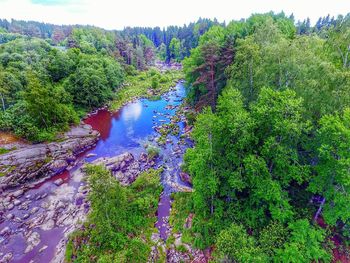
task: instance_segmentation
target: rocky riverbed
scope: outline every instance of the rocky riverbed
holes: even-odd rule
[[[180,83],[158,101],[152,101],[141,99],[124,106],[121,110],[115,113],[111,113],[106,110],[100,110],[84,121],[91,126],[82,126],[66,134],[62,142],[17,149],[0,157],[2,169],[7,169],[13,166],[10,170],[2,170],[7,173],[1,182],[13,186],[21,184],[20,188],[7,188],[1,193],[0,226],[0,262],[62,262],[68,235],[83,222],[89,209],[89,203],[85,200],[89,190],[84,182],[84,163],[100,164],[106,166],[122,185],[128,185],[133,182],[141,171],[152,167],[157,168],[162,166],[164,170],[161,180],[164,187],[164,192],[158,210],[158,220],[157,227],[160,233],[155,233],[163,243],[170,233],[168,219],[171,206],[170,193],[178,191],[192,191],[189,177],[181,172],[182,156],[186,149],[192,146],[192,142],[188,138],[190,127],[186,125],[184,114],[186,108],[179,109],[185,94],[183,85]],[[160,149],[159,156],[150,158],[147,149],[152,146]],[[176,259],[177,254],[169,250],[169,261]],[[38,164],[37,168],[28,168],[34,164]],[[83,151],[92,145],[92,150]],[[81,150],[85,153],[76,156]]]

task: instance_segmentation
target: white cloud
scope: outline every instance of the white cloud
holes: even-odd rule
[[[309,16],[314,24],[320,16],[344,14],[350,11],[350,0],[327,1],[303,0],[286,0],[282,1],[278,0],[217,0],[213,1],[203,0],[119,0],[112,1],[106,0],[74,0],[64,1],[60,0],[53,4],[34,4],[29,0],[0,0],[0,18],[32,20],[48,22],[58,24],[89,24],[111,29],[121,29],[126,26],[154,26],[181,25],[197,20],[199,17],[218,18],[219,21],[245,18],[254,13],[267,12],[271,10],[278,12],[283,10],[287,14],[294,13],[296,19],[302,20]],[[36,2],[42,2],[45,0],[36,0]]]

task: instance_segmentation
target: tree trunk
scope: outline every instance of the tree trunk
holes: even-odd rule
[[[214,75],[214,66],[212,63],[211,68],[211,81],[212,97],[212,107],[213,111],[215,107],[215,102],[216,94],[215,90]]]
[[[6,110],[4,98],[2,93],[0,93],[2,103],[3,111],[5,111]]]
[[[249,99],[252,99],[253,93],[253,59],[251,59],[249,66],[249,80],[250,92],[250,96],[251,98]]]
[[[314,221],[316,222],[319,216],[322,211],[322,209],[325,203],[326,199],[324,197],[321,202],[320,206],[317,211],[314,217]]]

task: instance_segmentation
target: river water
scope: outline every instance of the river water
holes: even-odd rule
[[[47,180],[24,193],[25,194],[17,199],[23,204],[28,203],[28,207],[23,210],[19,204],[9,211],[14,218],[0,224],[0,231],[6,228],[10,229],[10,234],[5,238],[0,235],[0,259],[7,253],[12,253],[12,262],[48,262],[54,258],[56,247],[68,228],[54,225],[47,229],[38,228],[29,230],[37,232],[40,236],[40,240],[30,252],[24,253],[28,244],[24,236],[28,235],[26,228],[38,215],[48,213],[43,204],[58,196],[61,198],[66,196],[70,206],[76,205],[78,209],[84,209],[88,211],[88,205],[79,201],[74,202],[79,187],[85,185],[79,177],[74,179],[72,175],[80,166],[82,162],[90,162],[101,157],[111,157],[127,151],[132,153],[137,158],[145,150],[144,145],[148,143],[155,144],[154,139],[160,135],[155,131],[156,127],[170,122],[180,104],[185,96],[185,88],[179,82],[174,89],[164,95],[157,101],[152,101],[145,99],[140,99],[128,104],[115,113],[111,113],[106,110],[101,110],[84,121],[100,132],[101,136],[96,146],[79,156],[80,163],[74,168]],[[161,196],[158,211],[158,221],[156,226],[159,230],[161,238],[165,240],[168,235],[169,228],[167,223],[171,204],[170,193],[175,191],[174,185],[188,186],[179,179],[180,166],[182,159],[182,155],[187,147],[191,146],[191,141],[180,139],[180,135],[184,132],[185,123],[181,120],[178,124],[180,128],[180,134],[176,136],[168,135],[168,143],[161,149],[161,157],[156,164],[158,166],[162,165],[165,169],[162,175],[161,181],[164,187],[164,191]],[[64,184],[57,186],[53,182],[59,178],[63,179]],[[34,213],[28,213],[34,209]]]

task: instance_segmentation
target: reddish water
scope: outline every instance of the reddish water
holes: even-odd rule
[[[145,142],[153,141],[157,134],[154,129],[157,126],[170,122],[170,117],[175,114],[175,109],[166,109],[167,105],[177,106],[181,103],[181,99],[185,96],[185,90],[182,84],[178,84],[175,91],[170,92],[164,96],[158,101],[149,101],[144,99],[138,100],[125,106],[119,111],[112,114],[105,110],[98,111],[97,114],[91,116],[84,121],[100,132],[101,137],[96,146],[92,149],[80,155],[78,161],[85,160],[89,162],[99,157],[114,156],[127,151],[132,152],[136,158],[140,153],[145,151],[144,146]],[[9,238],[4,238],[0,236],[0,260],[2,256],[1,253],[13,252],[13,262],[30,262],[32,259],[35,262],[48,262],[54,257],[56,246],[62,238],[64,233],[64,228],[56,226],[50,230],[32,229],[40,234],[40,243],[31,251],[25,254],[26,243],[23,234],[25,232],[26,222],[37,214],[31,216],[27,219],[23,219],[19,224],[12,221],[6,221],[0,224],[0,230],[6,227],[11,228],[11,234]],[[179,164],[182,160],[182,154],[178,155],[172,153],[177,149],[181,149],[182,153],[187,146],[177,144],[179,137],[172,136],[173,144],[169,144],[162,150],[162,154],[169,157],[166,164],[167,168],[161,179],[164,186],[164,193],[161,198],[158,210],[158,222],[165,222],[156,226],[160,232],[162,238],[166,240],[168,227],[167,221],[171,204],[169,194],[173,191],[170,182],[180,182],[179,175]],[[28,210],[20,210],[16,207],[6,213],[12,213],[15,217],[23,218],[26,213],[34,207],[39,207],[38,213],[46,211],[41,206],[57,189],[64,186],[56,186],[53,182],[60,178],[69,186],[73,187],[76,195],[78,187],[84,183],[71,180],[71,172],[77,169],[82,165],[78,163],[78,165],[70,172],[66,171],[39,184],[25,193],[19,200],[25,202],[29,195],[31,202]],[[45,245],[49,247],[39,254],[39,251]],[[87,154],[93,154],[93,157],[86,158]],[[179,123],[181,130],[183,130],[183,125]],[[81,202],[76,202],[77,206],[81,205]],[[42,196],[37,200],[35,198],[39,196]]]

